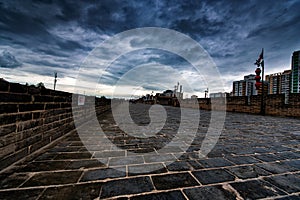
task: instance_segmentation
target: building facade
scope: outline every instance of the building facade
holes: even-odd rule
[[[300,62],[299,64],[300,56],[300,51],[296,51],[294,52],[293,52],[291,64],[292,75],[291,76],[291,93],[299,93],[300,91],[300,79],[299,81],[300,73]]]
[[[257,92],[255,88],[255,75],[253,74],[249,74],[251,75],[244,76],[244,80],[236,81],[233,82],[233,96],[246,96],[257,95]]]
[[[283,94],[283,93],[287,94],[290,92],[290,88],[291,82],[290,83],[291,77],[291,70],[286,70],[283,72],[277,73],[269,75],[266,75],[266,81],[267,81],[269,85],[268,90],[268,94]]]

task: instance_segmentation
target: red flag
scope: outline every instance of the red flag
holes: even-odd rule
[[[262,54],[260,54],[258,59],[256,60],[255,65],[258,65],[259,66],[263,60],[263,50],[264,52],[263,48],[261,53]]]

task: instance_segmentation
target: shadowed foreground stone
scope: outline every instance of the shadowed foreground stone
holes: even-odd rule
[[[160,150],[176,136],[180,115],[179,108],[165,107],[170,115],[167,125],[159,132],[158,137],[140,139],[126,134],[116,126],[112,114],[108,112],[99,117],[99,122],[105,134],[99,138],[92,137],[100,133],[99,127],[93,127],[93,121],[87,123],[85,130],[86,136],[73,132],[37,154],[29,157],[8,169],[0,174],[0,200],[27,199],[39,200],[44,199],[108,199],[112,200],[159,199],[173,200],[190,199],[210,199],[214,200],[243,198],[248,199],[299,199],[300,189],[300,135],[292,133],[300,130],[300,124],[298,119],[281,118],[232,113],[227,113],[225,125],[216,145],[206,158],[199,158],[199,152],[210,121],[210,111],[200,111],[201,116],[198,132],[187,152],[181,152],[181,148],[177,147],[177,143],[164,150]],[[132,112],[137,122],[142,121],[145,126],[144,114],[149,118],[147,109],[142,112]],[[150,108],[150,105],[135,105],[131,107],[135,109],[146,108]],[[108,137],[109,141],[118,143],[118,146],[108,142],[101,142],[101,137]],[[85,147],[80,138],[85,138],[89,147]]]
[[[220,186],[207,186],[205,187],[196,188],[188,189],[184,190],[184,192],[189,199],[192,200],[204,200],[208,199],[215,200],[224,200],[222,199],[235,200],[236,198],[235,194],[224,189]]]
[[[152,176],[152,179],[155,186],[157,190],[170,189],[184,187],[190,186],[194,186],[199,185],[195,179],[188,173],[180,173],[176,174],[171,174],[156,176]]]
[[[280,195],[285,195],[286,193],[280,190],[268,183],[263,181],[254,180],[252,181],[243,182],[237,183],[233,183],[231,184],[240,194],[243,198],[248,199],[254,199],[263,198]]]
[[[218,169],[213,169],[215,170],[210,170],[194,171],[193,173],[196,178],[200,181],[200,183],[205,185],[208,184],[225,182],[229,181],[233,181],[235,178],[233,175],[228,172],[224,170]]]
[[[97,183],[92,183],[90,184],[86,184],[74,185],[58,187],[52,187],[45,190],[42,195],[39,199],[42,200],[51,199],[56,200],[60,199],[64,200],[81,199],[94,199],[98,197],[99,197],[100,192],[101,188],[101,184]]]
[[[149,177],[141,177],[137,178],[134,178],[126,179],[111,181],[103,183],[100,198],[106,198],[120,195],[131,194],[135,194],[139,193],[148,192],[154,189],[152,185],[151,181]]]

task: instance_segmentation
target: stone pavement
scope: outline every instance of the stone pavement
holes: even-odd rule
[[[89,126],[85,126],[86,135],[79,135],[75,132],[70,133],[55,144],[16,164],[0,174],[0,199],[135,199],[228,199],[300,199],[300,123],[299,119],[284,118],[233,113],[227,113],[225,125],[217,144],[206,158],[199,158],[198,153],[209,125],[210,111],[200,111],[201,118],[197,135],[189,148],[185,151],[179,146],[174,145],[170,147],[164,148],[176,135],[180,121],[180,108],[166,107],[168,116],[166,125],[155,137],[147,138],[135,138],[121,131],[115,123],[111,113],[99,116],[99,121],[106,137],[112,142],[105,143],[96,139],[103,136],[97,135],[99,128],[93,126],[91,120]],[[142,115],[149,107],[149,105],[131,105],[132,118],[136,123],[141,125],[149,123],[148,115]]]

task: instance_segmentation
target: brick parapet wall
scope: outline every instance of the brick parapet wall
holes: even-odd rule
[[[0,164],[0,170],[50,143],[56,139],[75,129],[72,111],[72,93],[51,90],[42,87],[28,86],[15,83],[9,83],[0,78]],[[82,118],[82,123],[92,116],[91,110],[93,110],[90,105],[95,105],[94,109],[97,113],[101,113],[110,109],[110,100],[103,99],[92,97],[86,97],[85,106],[73,106],[74,111]],[[77,97],[75,94],[73,98]]]
[[[259,114],[261,109],[261,95],[256,95],[248,97],[247,96],[237,97],[217,98],[208,99],[210,98],[198,98],[199,108],[205,110],[212,110],[210,109],[219,110],[225,110],[231,112],[237,112],[253,114]],[[289,100],[287,104],[285,102],[285,94],[276,94],[266,95],[264,100],[266,105],[265,109],[266,115],[282,116],[291,117],[295,117],[300,118],[300,94],[293,93],[295,94],[289,94]],[[192,104],[187,100],[183,100],[184,103],[182,105],[185,107],[197,107]],[[226,101],[226,107],[224,105]]]

